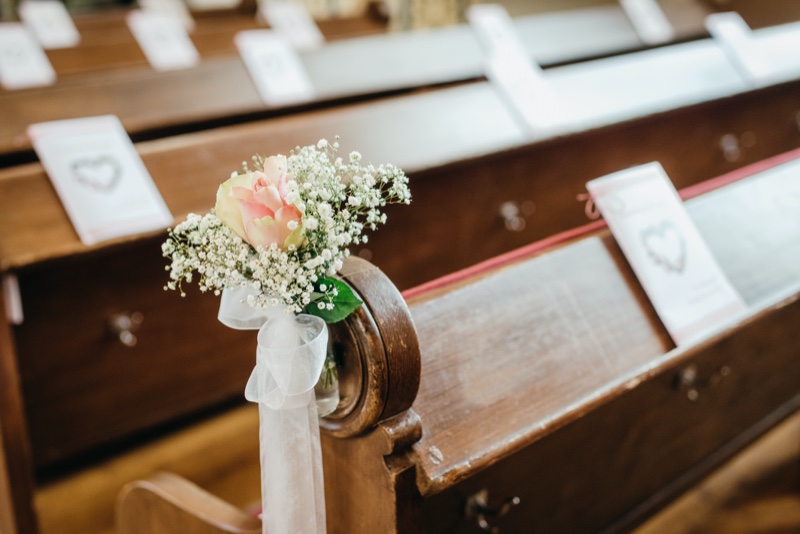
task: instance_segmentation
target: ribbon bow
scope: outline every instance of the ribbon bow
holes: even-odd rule
[[[309,315],[295,315],[287,311],[286,305],[278,305],[266,310],[255,309],[246,303],[248,295],[256,291],[252,288],[246,287],[223,291],[218,318],[222,323],[231,328],[245,330],[259,330],[257,337],[256,365],[245,387],[245,397],[248,401],[265,404],[273,410],[297,408],[308,404],[310,395],[321,374],[326,356],[328,337],[327,326],[322,319]]]
[[[263,534],[325,534],[326,526],[321,447],[314,388],[320,377],[326,357],[328,337],[327,325],[322,319],[309,315],[296,315],[288,311],[286,306],[275,306],[267,310],[259,310],[247,305],[247,296],[256,292],[254,288],[237,288],[223,291],[218,318],[225,325],[235,329],[259,330],[255,367],[245,387],[245,399],[259,404]]]

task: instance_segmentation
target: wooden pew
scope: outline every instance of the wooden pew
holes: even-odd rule
[[[314,102],[301,106],[267,106],[261,100],[239,56],[223,55],[209,57],[194,69],[157,73],[144,66],[81,74],[60,79],[53,87],[0,92],[0,107],[11,111],[0,125],[0,156],[0,165],[32,160],[31,147],[25,136],[27,126],[35,122],[105,114],[117,114],[130,134],[137,138],[151,138],[165,133],[282,114],[327,103],[478,79],[482,73],[483,55],[470,27],[460,26],[402,34],[383,35],[341,40],[301,55],[317,93]],[[545,66],[641,49],[643,45],[618,7],[610,6],[518,18],[516,25],[524,45]]]
[[[629,530],[800,408],[800,350],[794,340],[794,326],[800,318],[800,250],[794,245],[800,235],[800,162],[793,160],[727,176],[689,192],[703,194],[688,202],[688,210],[725,271],[751,308],[747,317],[697,344],[675,349],[609,233],[595,224],[582,233],[571,232],[400,294],[382,272],[355,258],[341,274],[364,298],[366,306],[331,330],[340,357],[345,396],[337,412],[322,420],[329,532],[476,532],[494,527],[511,532],[616,532]],[[171,476],[160,475],[145,482],[132,484],[122,494],[118,511],[120,533],[172,531],[190,523],[197,533],[217,533],[224,514],[241,522],[226,532],[258,532],[258,523]],[[168,495],[192,495],[193,502],[172,500]],[[490,511],[513,501],[502,515]]]
[[[111,113],[119,116],[129,133],[135,136],[145,131],[231,117],[240,119],[286,112],[262,103],[240,58],[233,55],[210,57],[193,69],[158,74],[145,66],[117,71],[89,73],[61,80],[53,87],[0,93],[0,108],[13,110],[0,126],[0,154],[24,153],[30,159],[30,145],[23,134],[29,124],[43,121]],[[321,49],[304,53],[302,57],[318,94],[318,102],[397,91],[474,79],[480,76],[482,55],[477,42],[467,26],[429,31],[351,39],[330,43]],[[543,61],[562,61],[604,50],[596,43],[611,39],[612,50],[636,37],[622,18],[597,20],[584,14],[566,14],[558,27],[580,26],[584,40],[562,39],[552,44],[535,32],[545,24],[551,25],[560,19],[530,23],[534,45],[545,49]]]
[[[538,7],[527,6],[521,11],[527,14],[533,11],[538,16],[520,16],[518,25],[524,40],[535,42],[537,57],[546,64],[570,61],[641,49],[643,45],[636,36],[616,2],[595,2],[588,6],[583,2],[576,2],[574,6],[560,2],[556,12],[554,6]],[[59,77],[107,69],[147,65],[145,58],[126,26],[124,18],[127,11],[114,10],[97,13],[83,13],[75,15],[75,23],[82,37],[78,47],[50,50],[47,53]],[[236,32],[260,27],[252,11],[240,12],[229,11],[196,15],[197,26],[191,36],[202,57],[233,56],[236,52],[232,38]],[[712,10],[703,3],[674,0],[663,2],[662,8],[675,28],[677,41],[692,39],[704,36],[703,17]],[[318,21],[321,29],[328,39],[339,39],[384,32],[386,21],[379,18],[375,9],[360,17]],[[717,4],[715,9],[731,9],[741,11],[748,21],[753,20],[755,28],[784,23],[799,18],[781,6],[764,8],[762,1],[755,12],[746,2],[741,5]],[[554,60],[550,58],[552,44],[542,44],[540,36],[543,30],[557,41],[565,23],[572,26],[573,40],[562,45]],[[465,35],[470,31],[465,26],[456,30]],[[583,27],[588,25],[592,32],[586,33]]]
[[[407,65],[386,78],[386,67],[373,69],[356,68],[359,57],[351,54],[355,49],[363,53],[380,52],[377,47],[360,48],[355,39],[330,45],[319,52],[319,63],[308,63],[318,94],[318,100],[306,106],[264,108],[239,59],[233,64],[220,59],[208,60],[196,69],[166,73],[143,72],[128,70],[115,71],[112,79],[100,76],[77,83],[64,83],[54,88],[0,94],[0,104],[7,113],[0,129],[0,167],[33,160],[30,143],[25,134],[28,124],[58,118],[72,118],[110,113],[118,115],[133,138],[139,140],[237,122],[277,116],[343,101],[355,94],[376,96],[401,87],[421,86],[459,77],[468,64],[450,62],[444,74],[435,67],[439,62],[431,51],[432,62],[419,71],[420,65]],[[572,133],[676,108],[751,92],[749,87],[714,42],[705,40],[549,69],[545,73],[570,107],[578,109],[584,121],[560,133]],[[455,109],[449,98],[464,105],[464,95],[474,94],[475,104],[500,105],[500,98],[487,95],[492,92],[484,81],[447,89],[430,93],[414,94],[403,100],[409,107],[421,107],[433,100],[442,100],[446,103],[434,117],[442,121],[464,120],[456,117],[479,113],[473,110]],[[517,125],[508,125],[499,133],[488,132],[482,136],[491,140],[480,152],[516,147],[526,136]],[[767,43],[792,40],[797,26],[787,26],[758,31],[758,39]],[[429,33],[413,42],[434,49],[448,39]],[[403,117],[404,123],[427,122],[429,117]],[[353,63],[335,63],[335,58],[349,56]],[[733,152],[741,151],[737,139],[733,139]],[[501,110],[501,121],[510,114]],[[390,44],[382,51],[387,53],[394,46]],[[387,56],[377,53],[372,60]],[[438,58],[446,62],[447,53]],[[800,83],[787,78],[786,83]]]
[[[81,41],[76,47],[48,50],[47,55],[59,77],[110,69],[137,67],[148,68],[147,60],[126,24],[127,9],[83,14],[74,15],[74,21],[81,36]],[[223,56],[233,59],[237,52],[234,42],[234,35],[240,31],[267,28],[266,24],[259,24],[253,12],[244,13],[230,11],[208,14],[195,14],[195,27],[189,36],[203,59]],[[365,16],[317,22],[327,40],[334,40],[385,32],[385,20],[373,18],[365,12]]]

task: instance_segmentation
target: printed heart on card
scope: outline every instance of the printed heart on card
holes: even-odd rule
[[[74,177],[81,184],[95,191],[106,192],[110,192],[114,190],[122,178],[122,167],[112,156],[105,155],[94,158],[83,158],[72,163],[70,167]]]
[[[669,272],[682,273],[685,267],[686,257],[686,243],[684,238],[671,221],[662,221],[660,224],[648,227],[642,232],[641,237],[642,242],[648,255],[656,264],[660,265]]]
[[[11,43],[6,43],[4,47],[0,48],[0,57],[1,59],[10,63],[16,63],[26,59],[26,49],[18,44],[13,42]]]

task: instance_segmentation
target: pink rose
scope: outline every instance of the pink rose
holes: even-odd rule
[[[253,246],[269,247],[273,244],[285,249],[292,245],[299,247],[303,243],[302,214],[296,206],[287,203],[285,199],[288,192],[287,184],[288,180],[286,158],[282,156],[273,156],[264,161],[264,172],[257,171],[234,176],[220,186],[217,193],[215,211],[217,217],[237,234]]]

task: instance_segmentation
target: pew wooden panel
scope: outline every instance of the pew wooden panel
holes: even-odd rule
[[[6,533],[25,532],[35,532],[37,524],[31,497],[34,489],[33,475],[31,470],[32,460],[21,391],[20,376],[16,359],[11,328],[4,306],[0,306],[0,532]],[[5,302],[4,288],[0,286],[0,299]]]
[[[635,534],[655,534],[675,532],[724,532],[730,534],[742,534],[783,530],[788,531],[800,529],[800,493],[797,488],[797,482],[800,478],[800,439],[800,412],[760,439],[713,474],[637,529]]]
[[[370,394],[347,362],[354,358],[369,368],[373,352],[358,350],[352,334],[364,328],[386,338],[409,328],[401,303],[376,270],[354,258],[341,274],[365,299],[366,309],[331,330],[341,352],[346,395],[339,412],[322,421],[329,532],[479,532],[476,519],[466,511],[485,490],[492,507],[516,495],[521,502],[502,517],[487,519],[502,531],[587,532],[626,532],[800,407],[800,363],[793,327],[800,318],[800,250],[793,246],[800,234],[800,163],[795,160],[722,178],[724,186],[688,202],[689,212],[751,310],[747,317],[694,345],[675,349],[609,233],[594,225],[581,235],[575,232],[517,252],[404,293],[417,337],[406,334],[407,349],[385,347],[389,373],[412,385],[420,381],[417,395],[411,386],[396,402],[409,410],[370,411],[373,429],[348,426],[360,410],[353,398]],[[375,346],[374,334],[370,332],[360,346]],[[413,372],[415,358],[421,359],[421,376]],[[134,502],[140,498],[141,485],[133,485]],[[697,398],[687,395],[687,389],[696,388]],[[381,309],[396,311],[382,318]]]
[[[741,14],[751,27],[758,28],[800,20],[800,4],[791,0],[769,0],[761,2],[751,2],[747,0],[705,0],[714,9],[720,11],[735,11]]]

